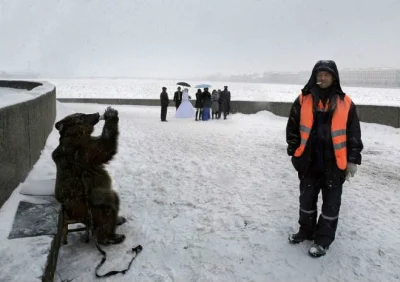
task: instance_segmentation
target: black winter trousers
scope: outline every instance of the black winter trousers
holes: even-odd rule
[[[166,119],[167,114],[167,110],[168,106],[161,106],[161,121],[165,121]]]
[[[344,172],[339,172],[335,174],[331,174],[328,176],[322,173],[307,173],[300,179],[300,207],[299,216],[300,232],[308,234],[315,234],[314,243],[328,247],[334,240],[338,222],[339,213],[341,202],[342,188],[345,178]],[[322,200],[323,200],[321,212],[317,222],[318,211],[317,206],[318,196],[321,189],[322,191]]]

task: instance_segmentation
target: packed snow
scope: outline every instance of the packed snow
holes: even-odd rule
[[[20,194],[21,189],[21,185],[16,188],[8,200],[3,205],[0,210],[0,239],[2,243],[0,245],[0,281],[40,281],[40,278],[46,265],[47,255],[51,246],[52,238],[51,236],[43,236],[20,238],[8,240],[8,236],[10,233],[16,212],[20,201],[26,201],[34,203],[49,203],[46,199],[35,198]]]
[[[4,87],[0,87],[0,108],[2,108],[23,102],[34,99],[43,94],[52,91],[55,86],[47,82],[41,81],[37,81],[43,84],[42,85],[34,88],[31,90],[19,89]]]
[[[287,235],[298,229],[298,178],[286,154],[285,129],[287,118],[279,117],[265,111],[252,115],[234,114],[226,120],[195,121],[175,118],[175,106],[168,107],[168,123],[160,123],[160,107],[115,105],[119,112],[121,133],[118,153],[113,161],[107,166],[121,199],[121,214],[127,217],[128,222],[117,229],[128,237],[122,245],[105,247],[109,257],[100,272],[125,268],[132,255],[129,249],[141,243],[144,249],[127,273],[104,279],[106,281],[363,281],[400,281],[400,227],[399,178],[400,164],[398,150],[400,142],[400,129],[374,124],[361,123],[364,143],[363,162],[354,178],[344,186],[337,238],[324,258],[314,259],[307,255],[311,242],[294,245],[287,243]],[[10,281],[29,281],[38,278],[44,265],[51,238],[47,236],[7,240],[19,201],[23,200],[45,202],[26,195],[53,195],[56,169],[50,155],[58,144],[59,133],[53,129],[38,161],[25,181],[18,187],[0,210],[0,237],[8,243],[0,245],[0,266],[4,273],[12,273],[12,269],[32,265],[21,276],[1,278]],[[83,97],[158,98],[161,87],[167,85],[171,100],[176,87],[173,81],[91,79],[87,80],[48,80],[57,86],[57,97]],[[58,262],[56,281],[95,281],[94,270],[101,257],[93,243],[84,244],[83,233],[69,234],[69,245],[61,246]],[[229,85],[234,100],[252,100],[291,101],[296,97],[301,86],[258,84],[222,83],[213,85],[219,88]],[[388,104],[400,105],[399,89],[355,88],[352,96],[357,104]],[[57,102],[57,120],[75,112],[103,112],[107,105],[87,104],[64,104]],[[103,122],[97,125],[94,135],[100,134]]]
[[[167,86],[170,99],[172,99],[177,87],[178,80],[133,79],[49,79],[47,80],[56,85],[58,98],[136,98],[159,99],[159,95],[163,86]],[[278,101],[293,102],[300,92],[304,85],[291,85],[277,84],[255,83],[231,82],[210,82],[212,89],[223,89],[224,85],[228,85],[232,95],[232,100],[259,101]],[[343,90],[350,96],[356,104],[377,105],[400,106],[400,88],[395,89],[387,88],[373,88],[351,87],[342,84]],[[205,81],[186,81],[194,86]],[[188,95],[195,96],[195,90],[191,87]]]
[[[120,113],[120,144],[118,153],[108,168],[121,199],[121,214],[127,217],[128,222],[117,229],[128,237],[123,244],[105,247],[108,258],[100,273],[125,268],[132,255],[129,249],[141,243],[144,249],[127,273],[104,279],[106,281],[398,281],[400,264],[400,230],[399,175],[400,165],[398,151],[400,140],[400,129],[373,124],[362,123],[364,145],[363,162],[354,178],[344,188],[337,238],[324,258],[314,259],[307,255],[311,242],[294,245],[288,244],[287,235],[298,229],[298,179],[286,153],[285,134],[286,119],[264,111],[254,115],[232,114],[225,120],[211,120],[206,122],[172,118],[176,109],[170,106],[166,123],[160,123],[159,107],[131,106],[114,106]],[[84,244],[83,233],[69,234],[69,244],[60,246],[56,281],[95,281],[94,270],[101,257],[93,243]],[[50,181],[55,178],[55,168],[49,156],[58,143],[57,131],[52,131],[41,157],[26,181]],[[88,104],[57,104],[58,119],[72,112],[103,112],[106,105]],[[4,234],[11,226],[11,212],[2,208],[0,216],[6,227],[1,226]],[[16,198],[22,197],[18,192],[22,184],[8,202],[17,203]],[[94,134],[100,134],[103,123],[99,123]],[[49,190],[40,193],[51,194],[51,185],[47,185]]]
[[[15,89],[13,88],[0,87],[0,108],[2,108],[22,102],[36,98],[30,94],[28,90]]]

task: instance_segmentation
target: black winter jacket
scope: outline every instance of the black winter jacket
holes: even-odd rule
[[[163,91],[160,95],[161,106],[164,106],[165,107],[169,105],[169,100],[168,93]]]
[[[332,113],[327,116],[320,116],[318,112],[314,110],[314,123],[304,151],[301,157],[296,157],[293,156],[301,141],[300,130],[300,112],[301,108],[298,96],[292,105],[286,129],[287,152],[289,156],[292,156],[292,162],[296,170],[304,174],[309,168],[314,169],[318,168],[330,171],[338,168],[336,164],[330,128],[332,117]],[[347,161],[360,165],[361,163],[361,152],[363,148],[363,144],[361,138],[360,122],[357,113],[355,104],[352,102],[348,115],[347,128]],[[341,90],[338,71],[336,65],[322,68],[322,70],[332,69],[336,78],[330,99],[330,105],[334,105],[337,95],[340,99],[344,99],[345,93]],[[313,95],[314,105],[315,109],[319,99],[316,89],[316,81],[315,77],[317,68],[322,66],[317,63],[310,80],[303,90],[303,95]],[[321,157],[324,162],[321,164]],[[304,91],[310,91],[305,94]]]

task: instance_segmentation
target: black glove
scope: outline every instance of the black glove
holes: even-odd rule
[[[287,149],[287,153],[289,156],[293,156],[296,150],[296,148],[295,150],[292,146],[288,146]]]

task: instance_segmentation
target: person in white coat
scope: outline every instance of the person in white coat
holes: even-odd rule
[[[183,91],[182,96],[182,101],[176,112],[175,118],[193,118],[195,113],[195,110],[192,104],[189,99],[188,90],[186,87]]]

